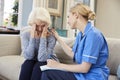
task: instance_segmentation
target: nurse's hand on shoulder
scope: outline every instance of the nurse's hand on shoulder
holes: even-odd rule
[[[53,29],[51,30],[53,34],[57,40],[59,39],[59,35],[58,34],[55,30],[56,29]]]
[[[47,66],[53,68],[59,68],[60,63],[54,60],[50,59],[48,59],[47,62]]]

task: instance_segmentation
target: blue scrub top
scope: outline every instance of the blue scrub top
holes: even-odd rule
[[[83,62],[87,62],[92,64],[92,65],[88,73],[74,73],[74,74],[77,79],[78,80],[108,80],[109,72],[109,70],[107,66],[106,67],[106,62],[108,59],[109,52],[108,51],[108,46],[106,41],[104,37],[100,31],[98,30],[93,26],[92,26],[91,22],[88,22],[83,35],[82,32],[79,32],[76,38],[76,39],[75,43],[73,47],[74,57],[74,61],[79,64],[81,64]]]

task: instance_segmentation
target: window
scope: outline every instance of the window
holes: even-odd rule
[[[17,28],[18,22],[18,9],[19,3],[18,5],[19,1],[20,0],[0,0],[0,32],[3,32],[4,30],[4,33],[9,31],[7,30],[14,30],[12,29]]]
[[[89,6],[90,6],[90,0],[74,0],[75,2],[76,3],[81,2]]]
[[[4,4],[4,12],[3,25],[10,27],[9,26],[11,27],[14,26],[17,26],[17,23],[18,19],[17,21],[18,17],[18,0],[3,0],[5,1]]]
[[[61,11],[62,5],[62,0],[47,0],[46,8],[47,8],[51,15],[56,16],[61,16],[61,13],[62,9]]]

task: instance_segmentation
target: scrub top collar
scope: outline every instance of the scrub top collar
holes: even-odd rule
[[[85,28],[83,35],[84,36],[89,32],[92,27],[92,24],[89,20]]]

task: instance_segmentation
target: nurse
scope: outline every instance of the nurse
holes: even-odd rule
[[[73,29],[78,29],[79,31],[78,36],[77,34],[76,40],[72,49],[64,43],[58,35],[56,31],[52,31],[57,40],[67,55],[71,57],[76,64],[68,64],[60,63],[56,61],[49,59],[47,61],[47,66],[54,68],[63,69],[61,70],[47,70],[42,73],[42,79],[40,80],[108,80],[109,72],[109,70],[107,66],[106,65],[106,61],[107,63],[109,53],[108,50],[108,46],[106,41],[103,35],[99,30],[94,27],[90,21],[95,19],[95,13],[87,6],[80,3],[79,3],[70,9],[70,13],[68,17],[68,23],[71,27]],[[63,70],[65,71],[62,71]]]

